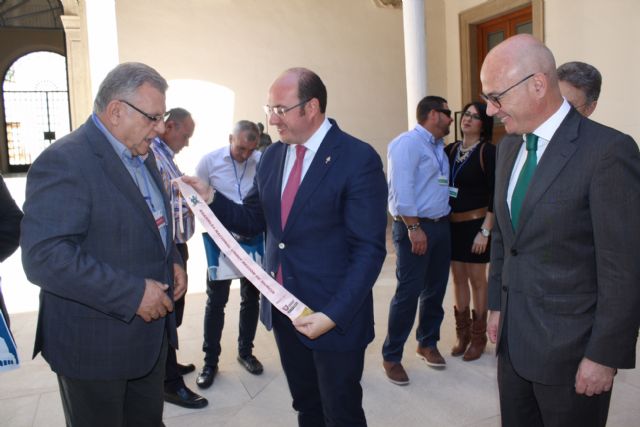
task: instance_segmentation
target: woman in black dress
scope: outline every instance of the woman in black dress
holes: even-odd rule
[[[487,278],[487,265],[489,261],[490,233],[494,222],[493,203],[495,161],[495,148],[491,142],[493,122],[486,114],[486,105],[479,102],[473,102],[464,107],[460,124],[463,135],[463,139],[447,146],[445,150],[449,157],[450,169],[450,188],[452,256],[451,266],[455,295],[455,311],[457,342],[450,353],[454,356],[464,355],[463,359],[467,361],[478,359],[485,349],[487,340],[486,331],[488,287]],[[470,303],[472,298],[474,308],[470,317]]]

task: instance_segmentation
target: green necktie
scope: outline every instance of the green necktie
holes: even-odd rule
[[[526,134],[526,144],[527,156],[515,186],[511,201],[511,213],[513,230],[516,230],[518,225],[522,205],[530,183],[535,171],[537,164],[537,147],[538,137],[534,134]]]

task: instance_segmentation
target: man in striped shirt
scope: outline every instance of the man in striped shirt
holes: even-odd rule
[[[194,218],[185,201],[179,204],[178,190],[171,187],[171,180],[183,175],[174,161],[174,156],[182,149],[187,146],[194,132],[195,124],[189,112],[182,108],[175,108],[168,111],[169,115],[165,123],[165,132],[160,136],[155,138],[151,145],[165,188],[171,199],[176,245],[184,261],[185,271],[187,267],[188,253],[187,240],[194,234]],[[208,403],[207,399],[190,390],[184,383],[183,375],[195,370],[194,364],[184,365],[177,364],[176,350],[170,347],[167,356],[164,390],[165,401],[180,406],[193,409],[205,407]],[[181,325],[184,309],[185,299],[183,297],[174,302],[177,326]]]

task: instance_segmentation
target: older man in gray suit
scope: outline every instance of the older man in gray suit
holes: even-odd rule
[[[633,368],[640,315],[640,265],[636,258],[637,243],[640,239],[640,158],[637,145],[631,137],[584,118],[561,97],[553,54],[533,36],[521,35],[508,39],[490,51],[481,69],[483,97],[488,103],[487,113],[500,119],[509,134],[498,146],[495,193],[495,213],[489,289],[489,337],[494,342],[498,340],[498,379],[503,426],[605,426],[614,376],[618,368]]]
[[[177,346],[173,299],[182,297],[186,289],[186,276],[172,238],[171,209],[149,145],[153,139],[164,131],[166,81],[153,69],[140,63],[124,63],[112,70],[101,84],[94,106],[94,113],[80,128],[52,145],[37,158],[28,174],[21,243],[24,269],[30,281],[41,287],[39,316],[34,355],[40,352],[57,375],[67,426],[162,426],[164,366],[168,345]]]

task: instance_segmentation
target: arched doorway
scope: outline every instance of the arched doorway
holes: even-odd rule
[[[69,133],[70,129],[66,64],[65,57],[54,52],[32,52],[18,59],[10,66],[4,77],[3,84],[3,95],[7,142],[6,146],[9,172],[19,172],[26,171],[35,158],[53,141]]]
[[[33,159],[26,159],[23,155],[20,160],[12,159],[11,166],[9,160],[9,144],[8,137],[15,138],[15,111],[12,113],[5,111],[5,98],[3,90],[15,85],[15,79],[20,77],[15,68],[20,59],[29,57],[31,53],[55,53],[64,60],[66,54],[65,33],[61,19],[63,8],[60,0],[2,0],[0,4],[0,77],[4,78],[0,91],[0,172],[24,172]],[[43,65],[39,70],[42,81],[50,80],[50,69]],[[52,85],[40,84],[38,90],[49,90]],[[30,142],[29,152],[36,148],[38,142]],[[12,118],[7,118],[7,113],[13,114]],[[42,113],[34,109],[34,115]],[[68,100],[65,114],[68,114]],[[8,121],[13,121],[10,129]],[[40,139],[46,136],[41,132]],[[22,155],[16,153],[17,159]],[[9,90],[18,90],[14,87]],[[53,136],[48,133],[47,137]]]

